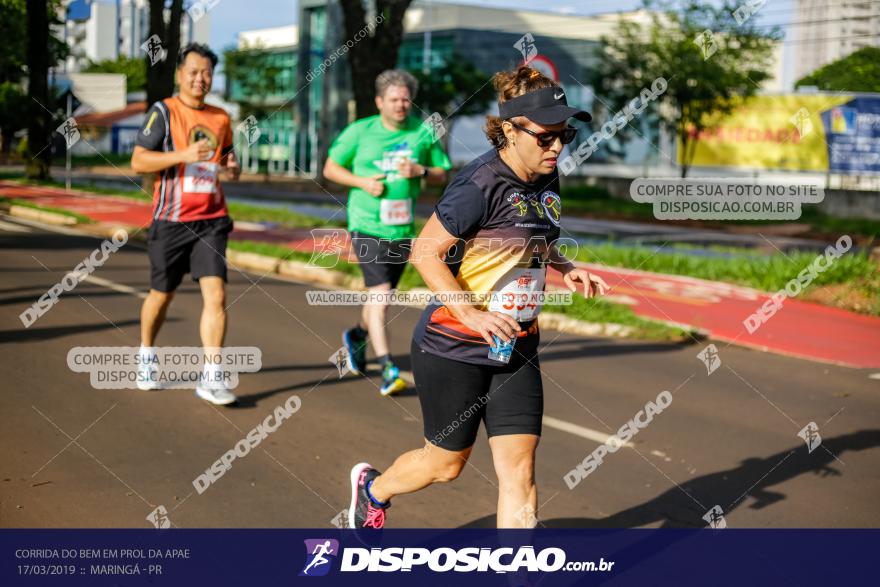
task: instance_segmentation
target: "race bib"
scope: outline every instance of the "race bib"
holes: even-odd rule
[[[519,322],[525,322],[533,320],[539,313],[541,309],[545,277],[545,269],[541,268],[519,269],[515,268],[509,272],[499,281],[488,307],[489,311],[496,311],[509,315]]]
[[[412,201],[410,198],[398,199],[390,199],[384,198],[380,200],[380,219],[383,224],[388,225],[404,225],[412,223]]]
[[[198,162],[186,164],[184,172],[184,182],[183,186],[184,192],[195,193],[213,194],[216,190],[218,164],[211,162]]]

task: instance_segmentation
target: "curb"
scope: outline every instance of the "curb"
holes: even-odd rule
[[[73,226],[77,224],[77,219],[73,217],[57,213],[14,204],[9,207],[9,215],[35,221],[57,226]]]

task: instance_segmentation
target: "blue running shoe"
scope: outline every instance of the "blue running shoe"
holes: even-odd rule
[[[399,368],[389,361],[383,369],[382,376],[382,384],[380,390],[381,396],[388,396],[406,389],[406,383],[400,376]]]
[[[367,341],[367,336],[364,336],[358,328],[352,328],[343,332],[342,339],[349,357],[349,362],[352,372],[359,375],[364,374],[366,367],[366,360],[365,356]]]

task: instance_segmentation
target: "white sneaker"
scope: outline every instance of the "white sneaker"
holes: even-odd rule
[[[210,385],[197,385],[195,392],[197,396],[215,405],[227,405],[237,402],[236,396],[222,383],[214,383]]]
[[[137,378],[136,382],[137,388],[143,391],[150,391],[162,389],[159,383],[159,372],[155,363],[144,360],[138,363],[137,374]]]

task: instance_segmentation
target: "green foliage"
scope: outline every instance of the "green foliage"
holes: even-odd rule
[[[255,222],[275,222],[284,226],[296,228],[332,227],[344,227],[346,223],[342,220],[333,220],[328,222],[316,217],[281,208],[264,207],[230,201],[227,205],[231,217],[236,220]]]
[[[682,142],[683,156],[682,176],[686,174],[692,158],[695,141],[690,138],[692,133],[713,127],[722,115],[729,113],[741,99],[754,95],[762,83],[771,77],[769,70],[774,46],[782,36],[777,28],[767,32],[759,29],[754,17],[738,25],[732,14],[739,4],[733,0],[725,0],[719,5],[705,4],[691,0],[643,0],[645,9],[650,10],[651,23],[643,27],[635,22],[621,20],[614,35],[603,38],[597,64],[589,80],[601,102],[609,107],[608,118],[635,98],[658,77],[666,78],[668,89],[656,100],[667,107],[651,108],[642,115],[657,119]],[[706,30],[712,34],[712,54],[705,57],[698,40]]]
[[[427,75],[420,70],[412,70],[411,72],[420,84],[416,101],[424,112],[418,113],[419,118],[425,118],[435,111],[445,119],[463,115],[483,114],[488,106],[495,98],[495,91],[491,84],[486,83],[488,75],[476,68],[473,64],[457,55],[453,57],[439,69],[434,69]]]
[[[832,91],[869,92],[880,92],[880,47],[865,47],[843,58],[823,66],[796,82],[795,87],[808,86],[816,86],[819,90]]]
[[[802,251],[784,254],[764,255],[750,253],[744,250],[731,250],[736,254],[730,258],[709,257],[673,252],[658,252],[654,249],[646,247],[625,248],[608,244],[583,246],[578,253],[577,259],[582,261],[676,275],[683,275],[746,286],[770,292],[781,289],[802,270],[810,265],[819,253]],[[851,253],[841,257],[813,280],[812,286],[847,283],[880,275],[880,268],[865,252]]]
[[[113,60],[105,60],[98,62],[92,62],[82,70],[86,73],[121,73],[126,75],[126,86],[127,92],[141,91],[146,90],[147,81],[146,62],[143,58],[130,58],[125,56],[121,56],[117,59]]]
[[[4,46],[0,54],[0,82],[18,82],[23,76],[26,62],[27,22],[25,0],[0,0],[0,37],[4,42]]]
[[[10,139],[12,134],[25,126],[27,121],[28,104],[27,97],[18,83],[4,81],[0,83],[0,134],[2,134],[4,139],[4,147],[8,146],[7,140]]]
[[[3,48],[0,52],[0,83],[7,82],[18,83],[25,77],[27,58],[27,23],[26,0],[0,0],[0,36],[3,40]],[[50,34],[48,50],[50,63],[57,63],[68,55],[69,49],[62,41]],[[49,0],[47,4],[49,24],[61,24],[56,11],[62,4],[61,0]]]
[[[270,97],[281,93],[283,89],[279,80],[281,68],[272,64],[271,60],[267,58],[271,52],[259,46],[250,46],[240,49],[228,49],[224,51],[223,58],[224,73],[226,77],[226,98],[236,100],[241,108],[240,118],[252,115],[259,119],[263,118],[276,108],[271,106]],[[239,94],[247,98],[241,99],[232,95],[233,84],[237,89]]]

